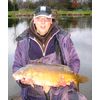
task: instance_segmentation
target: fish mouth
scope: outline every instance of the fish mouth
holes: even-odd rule
[[[20,80],[22,78],[14,74],[12,75],[15,80]]]

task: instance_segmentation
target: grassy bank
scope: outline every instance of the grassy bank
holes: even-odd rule
[[[81,15],[79,16],[84,15],[84,16],[87,15],[91,16],[92,15],[92,11],[89,10],[85,11],[80,10],[72,11],[66,11],[58,10],[60,11],[55,10],[57,11],[53,11],[54,15],[58,16],[63,15],[70,16],[74,16],[78,15],[76,16]],[[17,11],[9,11],[8,14],[8,18],[15,18],[24,16],[25,17],[32,17],[34,13],[32,10],[21,10]]]
[[[70,14],[90,14],[91,16],[92,11],[88,10],[90,11],[87,11],[78,10],[74,11],[64,11],[60,10],[59,12],[58,10],[58,14],[67,14],[65,15]]]

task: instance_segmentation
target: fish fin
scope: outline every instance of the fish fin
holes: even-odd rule
[[[43,86],[43,91],[44,89],[45,93],[48,93],[49,89],[50,91],[50,86]]]
[[[31,85],[34,89],[34,84],[32,84]]]
[[[78,75],[79,81],[79,83],[84,83],[88,81],[88,78],[87,77],[82,75]]]

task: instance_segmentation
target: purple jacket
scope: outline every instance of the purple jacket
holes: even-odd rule
[[[17,42],[17,47],[15,53],[15,57],[13,65],[13,72],[14,72],[20,68],[25,66],[26,64],[30,63],[34,63],[38,61],[41,61],[43,63],[51,63],[49,64],[56,63],[61,63],[68,66],[76,73],[80,72],[79,71],[80,65],[80,61],[78,56],[75,50],[72,40],[70,38],[70,34],[69,34],[63,30],[59,28],[55,25],[54,24],[50,32],[51,35],[49,37],[44,51],[43,49],[39,43],[43,40],[37,41],[36,38],[38,36],[32,35],[34,32],[35,31],[30,28],[29,28],[22,33],[17,39],[18,43]],[[36,87],[40,89],[38,89],[34,91],[31,86],[25,85],[21,84],[23,83],[18,82],[18,83],[22,88],[22,96],[23,100],[27,100],[27,95],[30,96],[37,95],[34,93],[38,90],[42,91],[41,87]],[[45,100],[44,94],[41,91],[40,94],[42,93],[42,99],[38,99],[38,100]],[[57,53],[56,48],[56,44],[60,46],[57,47],[57,50],[61,53]],[[48,35],[47,37],[44,39],[47,39]],[[37,100],[37,99],[33,99],[33,100]],[[44,44],[46,42],[45,40]],[[58,50],[59,49],[61,50]]]

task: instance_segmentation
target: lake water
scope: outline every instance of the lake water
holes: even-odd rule
[[[80,71],[79,73],[84,75],[88,77],[89,79],[88,83],[80,84],[80,92],[84,94],[88,99],[88,100],[92,100],[92,27],[91,23],[92,23],[91,17],[81,17],[71,18],[67,17],[69,18],[63,19],[58,21],[58,23],[61,27],[70,32],[71,36],[71,38],[76,48],[77,52],[79,55],[81,62]],[[16,43],[15,38],[20,34],[28,27],[30,20],[22,19],[17,20],[9,19],[8,22],[9,22],[8,33],[8,46],[9,44],[8,53],[8,62],[9,60],[8,67],[9,67],[8,70],[8,92],[9,100],[11,100],[11,97],[18,95],[19,95],[20,91],[20,87],[17,85],[15,81],[12,77],[12,67],[14,56],[15,49],[16,47]]]

